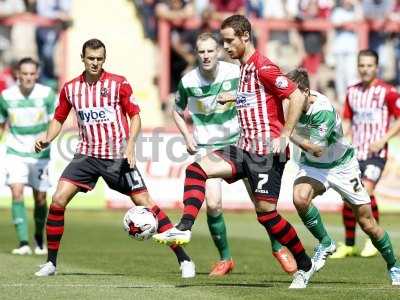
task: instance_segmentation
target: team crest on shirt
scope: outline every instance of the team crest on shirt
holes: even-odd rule
[[[286,77],[282,76],[278,76],[275,81],[275,86],[278,88],[282,89],[286,89],[288,86],[288,81]]]
[[[230,81],[225,81],[222,86],[222,89],[226,91],[227,91],[231,90],[232,86]]]
[[[104,88],[101,88],[100,94],[102,97],[106,97],[109,96],[109,91],[106,87],[102,87]]]
[[[198,97],[203,95],[202,89],[198,87],[194,88],[193,89],[193,94]]]
[[[319,134],[321,137],[325,135],[328,129],[326,124],[321,124],[318,129]]]

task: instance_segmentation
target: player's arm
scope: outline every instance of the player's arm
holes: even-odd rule
[[[300,90],[296,88],[288,97],[289,103],[287,108],[286,121],[281,133],[282,136],[290,138],[297,123],[302,113],[305,103],[306,100],[304,95]]]
[[[328,139],[330,136],[336,123],[336,113],[333,111],[323,111],[323,110],[313,115],[309,125],[310,129],[309,134],[310,138],[305,138],[301,136],[295,132],[293,132],[290,138],[293,143],[294,143],[302,149],[316,157],[321,157],[324,153],[328,146]]]
[[[66,90],[67,89],[63,88],[60,93],[59,102],[54,114],[54,117],[50,123],[46,133],[37,139],[35,143],[35,151],[38,153],[50,145],[51,142],[58,136],[61,131],[63,124],[67,117],[72,107],[71,103],[68,100],[66,94]]]
[[[262,65],[259,71],[259,77],[264,86],[275,96],[282,101],[288,98],[289,102],[287,109],[285,125],[281,131],[281,135],[279,139],[274,139],[272,142],[273,153],[281,152],[285,148],[292,133],[302,113],[306,100],[304,94],[298,89],[296,84],[287,78],[276,65]]]
[[[0,123],[0,141],[2,139],[5,129],[5,127],[6,123]]]
[[[177,127],[181,133],[185,141],[187,150],[190,155],[196,154],[197,150],[197,145],[193,138],[193,137],[186,123],[183,112],[175,110],[172,113],[172,115],[173,119]]]
[[[349,103],[348,96],[346,96],[346,97],[342,113],[342,124],[343,132],[344,136],[350,140],[351,142],[352,138],[352,132],[351,128],[352,124],[351,121],[353,116],[353,112],[351,107]]]
[[[309,153],[316,157],[321,157],[325,149],[325,148],[319,145],[312,143],[311,140],[302,137],[295,132],[293,132],[290,137],[290,140],[304,151]]]
[[[387,131],[384,136],[380,139],[371,144],[369,148],[369,152],[377,152],[384,148],[390,139],[396,135],[400,132],[400,95],[393,87],[389,92],[387,96],[387,100],[389,115],[396,117],[396,120],[392,123]]]
[[[185,88],[181,80],[178,85],[178,89],[176,93],[174,109],[172,113],[173,120],[184,138],[186,145],[187,150],[190,155],[196,154],[197,149],[197,145],[193,138],[193,137],[186,123],[184,116],[184,112],[187,106],[188,102],[188,96]]]
[[[135,146],[137,138],[140,133],[141,129],[141,122],[140,115],[138,114],[134,114],[130,119],[130,123],[129,136],[126,151],[125,150],[125,155],[130,166],[132,168],[134,167],[136,163],[135,152]]]
[[[141,129],[141,121],[139,113],[140,111],[139,106],[135,102],[135,100],[132,89],[129,83],[125,80],[121,85],[119,90],[120,100],[121,105],[123,112],[129,116],[130,120],[129,136],[127,142],[127,146],[124,153],[131,168],[135,166],[136,162],[135,153],[135,146],[137,138],[140,133]]]

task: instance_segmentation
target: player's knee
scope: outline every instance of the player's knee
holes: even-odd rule
[[[373,234],[377,226],[377,224],[375,220],[372,216],[361,216],[358,221],[359,224],[361,228],[365,233],[369,234]]]
[[[131,195],[131,198],[135,205],[140,206],[151,207],[155,205],[155,204],[152,200],[148,192],[144,192],[140,193]]]
[[[207,213],[213,215],[217,215],[221,213],[222,211],[222,205],[221,201],[208,201],[207,199]]]
[[[293,193],[293,202],[297,210],[299,210],[303,211],[303,210],[307,209],[307,208],[309,204],[309,200],[310,196],[308,191],[300,189],[295,189]]]
[[[57,192],[55,192],[52,197],[52,204],[56,205],[60,207],[65,207],[67,205],[68,201],[67,197],[61,193]]]

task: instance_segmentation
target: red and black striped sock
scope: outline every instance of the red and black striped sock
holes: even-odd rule
[[[163,210],[162,210],[156,205],[151,208],[150,209],[158,220],[158,227],[157,232],[161,233],[173,227],[173,226],[170,220]],[[175,245],[170,246],[171,249],[175,254],[177,258],[179,263],[186,260],[186,261],[190,261],[191,260],[189,256],[186,253],[181,246]]]
[[[65,208],[58,206],[54,204],[51,204],[49,209],[46,226],[47,241],[48,253],[48,261],[52,262],[56,267],[57,255],[60,244],[61,239],[64,231],[64,218]]]
[[[180,222],[177,226],[178,229],[183,230],[190,230],[195,220],[204,201],[205,197],[205,187],[206,181],[208,177],[207,175],[198,163],[194,162],[186,168],[186,176],[184,184],[184,197],[183,195],[184,210],[182,218]]]
[[[370,197],[371,203],[371,207],[373,216],[377,222],[378,224],[379,222],[379,212],[377,203],[376,199],[374,195],[371,195]]]
[[[285,246],[290,250],[294,257],[297,263],[298,269],[306,271],[310,270],[312,263],[310,257],[306,253],[304,248],[301,242],[298,237],[296,232],[293,226],[278,214],[276,210],[268,212],[257,212],[257,218],[259,223],[265,227],[269,235],[271,236],[280,243]]]
[[[342,212],[343,222],[345,229],[345,244],[348,246],[354,246],[355,244],[355,239],[356,223],[356,219],[352,210],[350,206],[345,203],[344,202]]]

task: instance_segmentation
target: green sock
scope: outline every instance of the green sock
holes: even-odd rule
[[[300,217],[305,225],[308,229],[313,235],[322,245],[326,247],[330,245],[332,241],[325,228],[318,210],[315,206],[311,205],[310,206],[308,210],[304,215],[300,214],[299,213]]]
[[[390,238],[386,230],[382,238],[378,240],[374,240],[372,237],[371,240],[373,244],[379,251],[386,262],[387,264],[387,268],[389,269],[395,265],[396,265],[396,260]]]
[[[28,240],[28,227],[26,210],[23,201],[12,201],[12,205],[11,209],[12,213],[12,220],[15,226],[19,242],[27,242]]]
[[[221,214],[215,217],[211,216],[212,215],[207,214],[207,221],[210,232],[213,240],[219,252],[221,260],[227,260],[231,259],[231,255],[228,243],[227,238],[226,228],[222,212]]]
[[[269,236],[270,238],[272,251],[274,252],[278,252],[282,247],[282,245],[275,239],[271,236]]]
[[[43,205],[38,206],[40,205],[35,204],[34,209],[35,232],[35,236],[43,237],[44,227],[46,222],[47,210],[47,203],[46,203]]]

